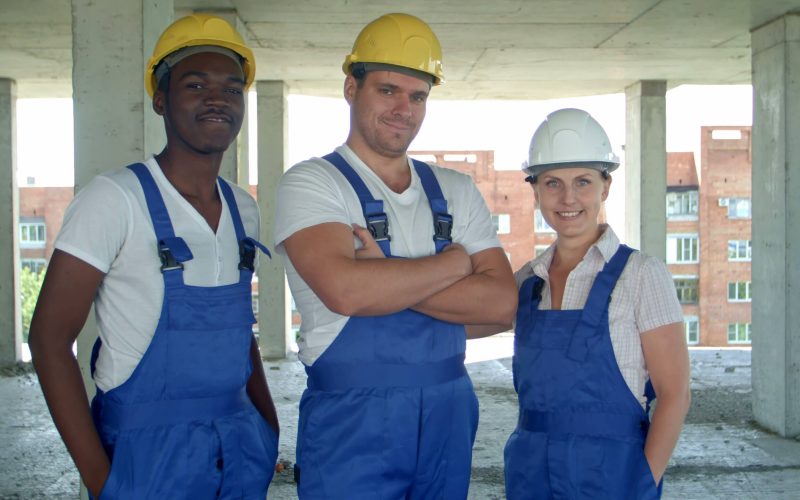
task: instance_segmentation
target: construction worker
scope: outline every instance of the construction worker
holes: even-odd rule
[[[253,54],[230,24],[215,15],[195,14],[177,20],[161,34],[145,72],[145,86],[152,99],[153,110],[164,118],[167,146],[149,160],[96,177],[78,194],[66,212],[31,325],[30,342],[34,363],[52,416],[92,498],[145,499],[264,498],[274,470],[277,454],[278,422],[252,329],[251,279],[255,266],[259,221],[257,205],[246,191],[217,177],[223,154],[238,134],[244,116],[246,91],[256,75]],[[72,347],[94,302],[99,335],[92,357],[92,370],[97,392],[90,409]]]
[[[688,354],[683,329],[683,317],[671,277],[663,262],[622,245],[610,226],[598,223],[598,215],[611,187],[611,172],[619,166],[603,127],[584,110],[564,109],[552,112],[533,134],[528,163],[524,168],[542,217],[557,232],[557,242],[514,274],[520,291],[515,327],[514,382],[520,405],[519,423],[505,446],[505,480],[508,499],[590,498],[653,499],[661,496],[661,479],[680,432],[690,402]],[[651,423],[647,414],[652,395],[659,396]]]
[[[431,29],[422,20],[407,14],[387,14],[371,22],[361,31],[344,63],[344,96],[350,107],[350,130],[346,142],[329,155],[299,163],[286,172],[279,185],[275,234],[276,250],[284,256],[289,283],[302,319],[298,352],[308,374],[307,389],[301,398],[297,446],[298,490],[300,498],[327,499],[420,498],[465,499],[468,491],[472,448],[478,420],[477,399],[464,366],[465,325],[512,321],[516,302],[513,276],[482,197],[469,176],[411,159],[405,154],[423,122],[430,89],[443,82],[441,46]]]

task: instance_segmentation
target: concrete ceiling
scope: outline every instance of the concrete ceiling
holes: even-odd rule
[[[707,84],[738,84],[750,82],[750,31],[788,12],[800,12],[800,0],[406,0],[402,2],[370,0],[175,0],[175,10],[236,10],[255,49],[258,79],[285,80],[292,93],[340,96],[343,76],[339,68],[360,29],[368,22],[386,12],[401,11],[417,15],[429,23],[443,43],[446,84],[435,91],[435,98],[480,99],[542,99],[618,92],[638,80],[668,80],[670,88],[684,83]],[[71,0],[0,0],[0,76],[16,79],[19,97],[66,96],[71,95]]]

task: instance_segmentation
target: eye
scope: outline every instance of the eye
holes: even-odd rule
[[[545,186],[549,188],[554,188],[558,187],[559,183],[557,180],[553,179],[550,179],[545,182]]]
[[[385,87],[381,87],[380,89],[379,87],[379,92],[384,95],[392,95],[393,92],[391,88]]]
[[[412,97],[412,101],[419,103],[423,103],[427,101],[427,95],[423,94],[417,94]]]
[[[225,92],[228,93],[235,95],[241,95],[243,94],[243,90],[239,88],[235,88],[231,87],[226,89]]]
[[[190,82],[186,83],[186,88],[195,90],[202,89],[203,87],[202,83],[196,82]]]
[[[591,182],[590,180],[585,178],[580,178],[582,179],[578,179],[577,184],[579,187],[583,187],[587,186],[591,184]]]

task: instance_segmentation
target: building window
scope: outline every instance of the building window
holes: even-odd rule
[[[556,231],[548,225],[546,221],[542,215],[540,210],[536,209],[534,212],[534,228],[535,232],[540,233],[553,233]]]
[[[698,304],[698,281],[697,277],[675,277],[674,282],[678,298],[681,304]]]
[[[751,302],[751,281],[740,281],[738,282],[728,282],[728,302]]]
[[[751,199],[746,197],[731,197],[727,198],[719,198],[719,206],[724,206],[728,208],[728,218],[733,219],[750,219],[752,215],[751,206]]]
[[[671,192],[667,193],[667,215],[668,219],[683,219],[696,218],[698,213],[698,191],[685,191],[683,192]]]
[[[41,272],[45,269],[46,265],[46,259],[21,259],[21,268],[25,268],[29,269],[32,273],[37,274]]]
[[[667,263],[698,263],[699,249],[698,237],[695,233],[694,235],[667,235]]]
[[[492,221],[496,234],[510,234],[510,214],[492,214]]]
[[[751,344],[751,323],[730,323],[728,326],[728,344]]]
[[[22,222],[19,224],[20,234],[20,246],[26,248],[31,248],[44,247],[46,243],[46,227],[44,221],[40,222]]]
[[[752,257],[752,240],[728,240],[728,261],[751,261]]]
[[[694,345],[699,343],[699,320],[697,316],[684,316],[684,323],[686,339],[687,344]]]

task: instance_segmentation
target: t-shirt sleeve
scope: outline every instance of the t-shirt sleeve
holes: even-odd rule
[[[645,332],[668,324],[682,322],[683,318],[682,310],[676,294],[672,278],[665,264],[656,258],[649,256],[645,256],[637,285],[637,304],[635,310],[635,318],[639,332]]]
[[[462,245],[470,256],[471,255],[490,248],[502,247],[493,225],[491,214],[479,190],[470,177],[464,176],[465,188],[467,192],[466,203],[468,210],[467,224],[462,232],[454,232],[454,241]]]
[[[343,196],[337,184],[328,171],[321,165],[309,161],[298,164],[289,169],[280,180],[277,191],[274,239],[274,243],[276,247],[293,234],[300,230],[324,223],[337,222],[350,225],[350,221]]]
[[[66,210],[62,226],[54,245],[58,249],[71,255],[91,265],[104,273],[108,272],[131,231],[132,209],[129,198],[121,187],[105,176],[98,176],[77,194]]]

